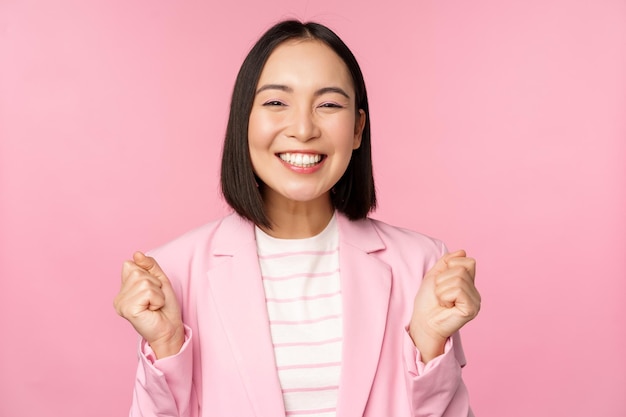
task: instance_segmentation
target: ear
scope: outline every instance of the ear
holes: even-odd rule
[[[353,150],[357,149],[360,147],[362,139],[362,135],[364,128],[366,120],[366,115],[363,109],[359,109],[355,122],[355,126],[353,144]]]

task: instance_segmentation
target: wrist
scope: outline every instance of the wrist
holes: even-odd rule
[[[420,353],[422,362],[425,364],[444,353],[445,345],[447,341],[447,338],[425,331],[421,326],[410,325],[408,332],[415,346]]]
[[[148,343],[155,355],[157,359],[161,359],[178,354],[185,341],[185,330],[183,325],[182,325],[172,332],[172,334],[154,341]]]

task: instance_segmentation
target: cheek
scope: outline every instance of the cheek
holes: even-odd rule
[[[355,121],[354,117],[346,117],[344,118],[336,119],[327,125],[328,132],[332,132],[336,146],[340,147],[343,150],[347,150],[351,151],[354,147]]]
[[[249,119],[248,134],[250,148],[259,147],[265,147],[272,143],[278,124],[278,120],[270,115],[261,113],[252,112]]]

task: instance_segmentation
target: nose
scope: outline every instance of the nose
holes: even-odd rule
[[[302,142],[306,142],[312,139],[314,139],[320,136],[320,129],[315,114],[311,111],[310,107],[304,106],[299,106],[298,108],[294,108],[291,115],[287,132],[287,135],[296,139]]]

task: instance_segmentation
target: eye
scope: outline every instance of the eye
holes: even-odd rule
[[[282,102],[278,100],[270,100],[265,102],[264,101],[263,106],[273,107],[271,106],[282,106],[286,105]]]
[[[320,103],[319,107],[326,108],[343,108],[343,106],[339,104],[332,102],[325,102],[321,104]]]

